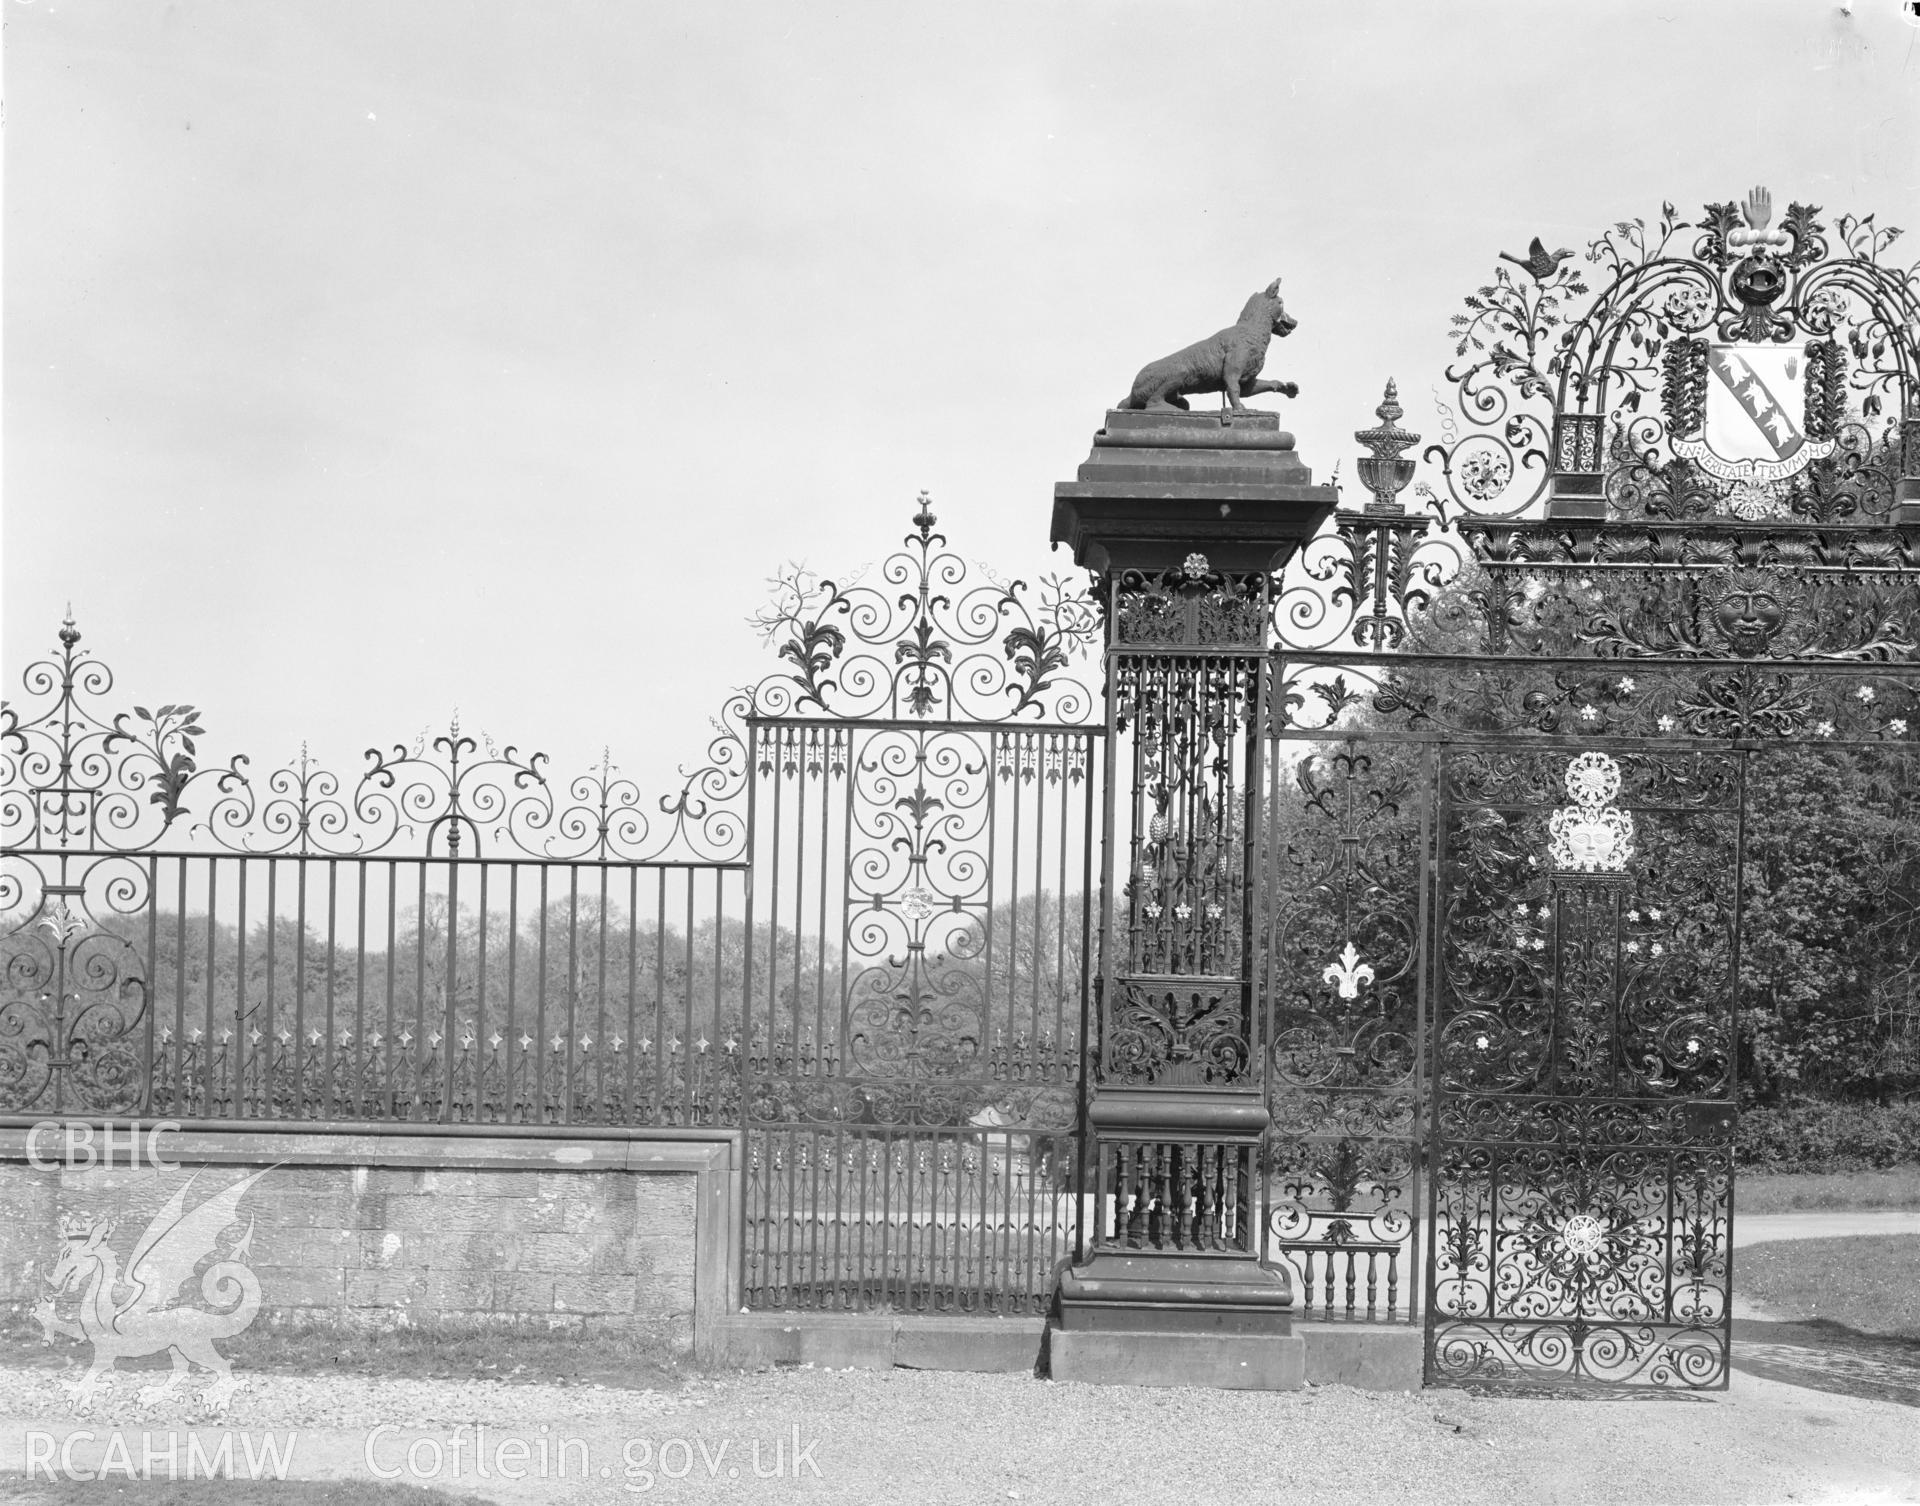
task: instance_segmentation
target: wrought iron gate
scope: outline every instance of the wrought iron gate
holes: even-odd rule
[[[1694,747],[1520,748],[1504,744],[1443,748],[1439,761],[1433,1095],[1430,1152],[1433,1240],[1426,1308],[1433,1378],[1452,1380],[1549,1375],[1561,1380],[1712,1384],[1725,1377],[1730,1329],[1733,1072],[1745,752]]]
[[[1424,1226],[1418,1215],[1426,1067],[1428,900],[1434,749],[1430,744],[1353,737],[1338,742],[1280,731],[1268,751],[1268,839],[1262,876],[1268,918],[1259,977],[1269,1013],[1269,1254],[1294,1268],[1303,1317],[1406,1322],[1417,1316]]]
[[[1565,254],[1498,271],[1453,321],[1459,359],[1424,482],[1391,383],[1357,470],[1371,497],[1293,559],[1277,595],[1264,932],[1274,1210],[1268,1251],[1304,1278],[1314,1316],[1407,1317],[1364,1272],[1418,1259],[1431,1381],[1724,1386],[1727,1370],[1746,819],[1774,754],[1802,743],[1875,760],[1920,733],[1920,284],[1885,260],[1889,231],[1793,203],[1776,224],[1760,189],[1744,202],[1707,205],[1699,221],[1624,222],[1591,243],[1597,293]]]
[[[1076,1236],[1075,1151],[1093,909],[1094,816],[1103,730],[1074,723],[1093,706],[1084,686],[1058,677],[1070,652],[1091,638],[1091,605],[1052,582],[1031,614],[1014,586],[969,581],[923,503],[913,532],[882,572],[898,593],[795,579],[772,624],[797,672],[761,683],[747,718],[751,887],[746,1025],[745,1300],[753,1307],[1041,1312]]]

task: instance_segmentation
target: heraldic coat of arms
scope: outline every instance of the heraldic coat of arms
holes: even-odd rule
[[[1782,343],[1770,305],[1785,288],[1787,271],[1801,253],[1792,230],[1771,227],[1771,195],[1757,187],[1740,207],[1744,224],[1725,233],[1727,253],[1746,253],[1731,275],[1733,292],[1747,306],[1745,315],[1722,326],[1719,340],[1680,340],[1670,349],[1667,392],[1673,450],[1719,480],[1731,483],[1726,505],[1736,516],[1752,519],[1780,511],[1775,487],[1836,450],[1831,416],[1812,413],[1833,386],[1824,350],[1817,345],[1799,349]]]

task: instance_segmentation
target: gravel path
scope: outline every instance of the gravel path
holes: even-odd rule
[[[1771,1214],[1737,1215],[1734,1224],[1734,1244],[1736,1248],[1769,1241],[1902,1234],[1920,1234],[1920,1210],[1818,1210],[1813,1211]]]
[[[234,1402],[228,1423],[237,1456],[264,1432],[298,1432],[290,1474],[306,1477],[366,1476],[367,1431],[385,1425],[373,1446],[376,1466],[401,1468],[410,1445],[423,1472],[442,1451],[437,1484],[503,1501],[690,1500],[951,1503],[1125,1501],[1136,1503],[1478,1503],[1920,1501],[1920,1412],[1908,1407],[1816,1392],[1736,1372],[1730,1392],[1704,1397],[1576,1401],[1495,1399],[1448,1391],[1380,1395],[1337,1386],[1273,1395],[1072,1386],[1014,1376],[788,1369],[703,1379],[671,1393],[480,1382],[254,1374]],[[0,1472],[21,1471],[32,1432],[93,1431],[74,1459],[96,1462],[115,1428],[137,1458],[145,1433],[164,1456],[168,1434],[197,1420],[189,1396],[143,1405],[126,1375],[83,1421],[64,1413],[56,1376],[47,1370],[0,1367]],[[490,1460],[508,1435],[529,1440],[531,1478],[516,1483],[474,1474],[472,1423],[485,1422]],[[589,1479],[578,1480],[580,1449],[567,1450],[568,1478],[539,1478],[537,1444],[567,1436],[585,1440]],[[466,1425],[458,1477],[450,1471],[443,1446],[455,1425]],[[761,1469],[773,1468],[778,1437],[783,1479],[754,1480],[752,1446],[759,1439]],[[818,1472],[790,1478],[794,1431]],[[623,1486],[622,1448],[646,1468]],[[203,1429],[204,1448],[218,1446],[217,1429]]]

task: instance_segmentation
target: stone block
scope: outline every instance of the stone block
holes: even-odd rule
[[[387,1199],[385,1227],[401,1232],[471,1233],[497,1231],[501,1223],[501,1208],[498,1200],[424,1195],[400,1196],[391,1194]]]
[[[419,1300],[424,1290],[426,1277],[423,1271],[347,1271],[342,1276],[343,1305],[353,1308],[411,1307]]]
[[[542,1315],[553,1312],[554,1276],[538,1273],[514,1271],[492,1273],[495,1310]]]
[[[335,1173],[335,1187],[324,1190],[289,1188],[278,1183],[272,1173],[257,1183],[245,1200],[244,1211],[252,1213],[262,1226],[299,1231],[302,1237],[310,1230],[339,1230],[354,1227],[354,1207],[352,1199],[345,1195],[344,1178]]]
[[[580,1313],[630,1313],[637,1310],[636,1281],[630,1276],[596,1276],[582,1275],[557,1275],[553,1281],[553,1310]]]
[[[343,1306],[346,1276],[342,1270],[319,1267],[268,1265],[253,1263],[252,1268],[260,1284],[263,1306],[278,1308],[316,1308],[336,1309]],[[196,1288],[190,1283],[187,1289],[191,1294]]]
[[[647,1279],[636,1279],[633,1283],[633,1294],[632,1310],[639,1313],[664,1314],[679,1312],[691,1313],[694,1308],[695,1292],[692,1282],[664,1282]]]
[[[430,1169],[421,1173],[423,1185],[421,1190],[444,1196],[477,1197],[501,1199],[520,1199],[534,1193],[533,1178],[527,1171]]]
[[[355,1197],[350,1204],[346,1222],[348,1227],[366,1230],[382,1230],[388,1226],[388,1206],[390,1194],[382,1193],[372,1193]]]
[[[714,1363],[747,1369],[772,1364],[810,1364],[840,1368],[888,1369],[893,1367],[895,1319],[890,1315],[812,1315],[802,1318],[784,1314],[752,1313],[725,1316],[717,1325]]]
[[[514,1237],[496,1233],[479,1233],[471,1235],[449,1238],[447,1256],[470,1269],[493,1271],[513,1268],[519,1243]]]
[[[1242,1390],[1292,1390],[1305,1383],[1305,1342],[1298,1334],[1278,1335],[1109,1330],[1053,1330],[1049,1335],[1049,1365],[1052,1378],[1059,1382],[1160,1387],[1187,1386]]]
[[[593,1251],[579,1239],[560,1233],[542,1233],[521,1236],[514,1241],[515,1253],[514,1267],[519,1270],[555,1274],[576,1274],[590,1272],[594,1267]]]
[[[692,1218],[696,1202],[697,1180],[694,1174],[685,1172],[632,1173],[627,1179],[636,1227],[644,1229],[650,1225],[682,1223]]]
[[[374,1271],[406,1267],[415,1263],[411,1243],[425,1237],[417,1234],[385,1229],[363,1229],[353,1230],[354,1254],[358,1269]]]
[[[414,1304],[416,1310],[443,1312],[466,1310],[491,1310],[494,1297],[492,1273],[453,1268],[426,1271]]]
[[[347,1203],[351,1197],[350,1179],[340,1168],[331,1166],[273,1166],[269,1163],[268,1173],[257,1185],[255,1196],[271,1195],[292,1200],[303,1198],[335,1204]],[[250,1167],[231,1170],[249,1172],[264,1168]]]
[[[361,1197],[389,1194],[414,1194],[424,1192],[427,1187],[427,1178],[432,1174],[429,1168],[415,1167],[373,1166],[355,1169],[355,1194]]]
[[[696,1251],[690,1222],[684,1232],[629,1239],[595,1251],[595,1270],[626,1270],[672,1280],[690,1279],[696,1268]]]
[[[922,1317],[897,1320],[892,1362],[899,1367],[934,1370],[1012,1373],[1033,1373],[1039,1361],[1047,1323],[1041,1318]]]
[[[1342,1384],[1370,1390],[1399,1391],[1418,1389],[1424,1385],[1424,1332],[1419,1326],[1407,1324],[1307,1323],[1294,1325],[1306,1345],[1306,1379],[1314,1385]]]

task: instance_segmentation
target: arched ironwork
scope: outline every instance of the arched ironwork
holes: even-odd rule
[[[1745,818],[1772,758],[1806,745],[1898,757],[1920,731],[1920,280],[1889,258],[1899,232],[1795,202],[1779,215],[1758,189],[1743,200],[1616,225],[1590,243],[1585,264],[1538,245],[1465,299],[1439,441],[1419,453],[1391,384],[1359,467],[1370,494],[1295,559],[1276,594],[1271,824],[1276,864],[1267,937],[1277,1248],[1296,1264],[1321,1259],[1326,1307],[1338,1308],[1334,1261],[1381,1258],[1425,1197],[1427,1366],[1433,1379],[1720,1386],[1726,1379],[1737,987]]]

